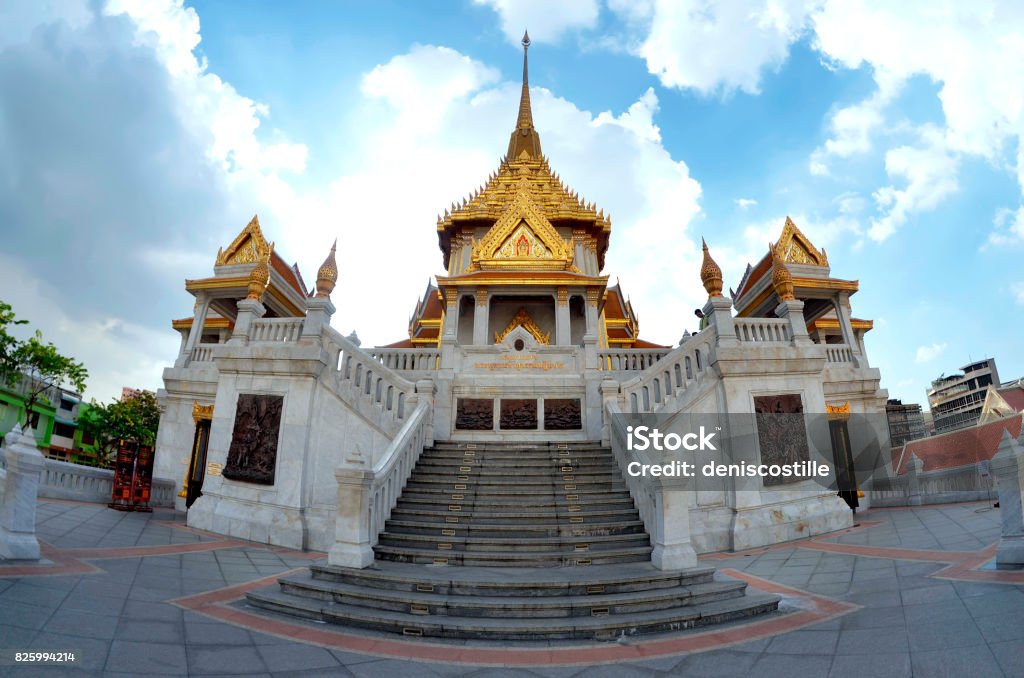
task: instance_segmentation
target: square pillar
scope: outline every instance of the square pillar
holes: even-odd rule
[[[489,294],[487,289],[482,287],[477,287],[475,295],[475,303],[473,329],[473,345],[487,345],[489,342],[488,329],[489,331]]]
[[[735,332],[733,318],[731,314],[732,300],[723,296],[710,297],[702,310],[709,323],[715,326],[717,337],[717,345],[724,348],[738,345]]]
[[[804,302],[794,299],[782,302],[775,308],[776,316],[789,320],[791,340],[792,345],[808,345],[812,343],[809,335],[807,331],[804,313]]]
[[[251,327],[253,321],[263,317],[266,311],[265,307],[259,300],[246,298],[238,301],[237,306],[238,312],[235,323],[234,330],[231,337],[227,343],[231,345],[244,345],[248,344]]]
[[[306,300],[307,312],[303,325],[300,341],[307,342],[314,342],[319,340],[323,330],[330,325],[330,320],[336,309],[329,297],[314,297]]]
[[[39,560],[40,549],[36,534],[36,506],[41,473],[45,465],[45,459],[35,445],[35,440],[31,429],[24,433],[17,425],[6,437],[6,473],[0,471],[0,479],[3,483],[3,491],[0,495],[0,558],[15,560]]]
[[[555,344],[563,346],[571,344],[570,335],[570,319],[567,287],[558,287],[556,295],[556,310]]]

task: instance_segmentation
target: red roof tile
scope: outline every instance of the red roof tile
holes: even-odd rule
[[[908,442],[905,447],[905,451],[901,448],[893,448],[892,453],[892,461],[894,468],[898,463],[897,475],[906,474],[906,467],[913,453],[924,462],[923,471],[930,471],[972,464],[984,460],[990,460],[996,453],[1005,429],[1016,439],[1021,433],[1022,419],[1021,415],[1012,415],[989,423],[960,430],[949,433]]]

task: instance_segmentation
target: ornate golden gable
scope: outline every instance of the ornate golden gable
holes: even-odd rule
[[[533,336],[540,345],[548,345],[550,341],[550,333],[544,333],[531,317],[524,307],[521,307],[503,331],[495,333],[495,343],[501,343],[512,331],[518,327],[522,327]]]
[[[249,223],[226,249],[219,249],[215,265],[253,264],[269,260],[270,254],[273,250],[274,243],[268,243],[261,231],[257,216],[255,214]]]
[[[470,270],[515,269],[577,271],[573,264],[573,251],[570,245],[562,238],[536,205],[524,183],[509,206],[480,241],[473,246]]]
[[[820,266],[829,266],[825,250],[818,250],[787,215],[783,230],[777,243],[776,248],[785,262],[790,263]]]

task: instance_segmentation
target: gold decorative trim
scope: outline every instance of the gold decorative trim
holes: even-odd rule
[[[250,221],[226,249],[219,249],[215,265],[254,264],[268,259],[273,249],[273,243],[268,243],[262,233],[257,214]]]
[[[198,401],[194,401],[193,406],[192,417],[195,423],[205,420],[212,420],[214,412],[214,404],[206,405],[201,405]]]
[[[540,345],[548,345],[550,341],[550,332],[545,334],[528,313],[525,308],[521,307],[503,331],[495,333],[495,343],[500,343],[516,328],[521,326],[534,337]]]
[[[517,264],[520,268],[526,259],[529,268],[561,270],[569,269],[573,261],[573,253],[568,243],[564,241],[530,196],[528,187],[524,184],[517,192],[512,202],[481,240],[474,244],[472,252],[472,268],[488,269],[509,268]],[[545,249],[545,257],[522,256],[519,248],[513,247],[512,256],[501,252],[507,241],[519,232],[523,223]],[[520,237],[526,237],[524,232]]]
[[[556,291],[557,304],[560,306],[564,306],[568,304],[568,288],[563,286],[559,286]]]
[[[829,420],[845,420],[849,418],[850,414],[850,402],[848,401],[841,405],[832,405],[826,404],[826,412]]]
[[[787,215],[783,230],[775,247],[780,250],[783,260],[787,263],[792,263],[819,266],[828,266],[827,254],[824,249],[819,251]]]

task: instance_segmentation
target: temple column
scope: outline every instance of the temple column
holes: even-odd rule
[[[246,298],[238,301],[236,304],[238,311],[233,332],[231,337],[227,343],[231,345],[246,345],[249,341],[250,332],[253,321],[261,318],[266,314],[266,309],[260,300]]]
[[[555,344],[562,346],[570,344],[570,317],[568,299],[568,287],[558,287],[556,297],[556,311]]]
[[[182,367],[187,366],[193,349],[200,341],[205,323],[212,300],[208,294],[204,293],[200,293],[197,297],[197,302],[195,306],[193,321],[189,331],[187,340],[184,344],[181,354],[175,364],[176,367]]]
[[[857,357],[861,355],[860,347],[854,334],[852,327],[852,322],[850,313],[849,296],[847,292],[840,292],[833,299],[833,304],[836,312],[844,342]]]
[[[482,287],[477,287],[475,295],[475,302],[473,332],[473,345],[487,345],[489,342],[488,329],[489,331],[489,293],[487,289]]]

